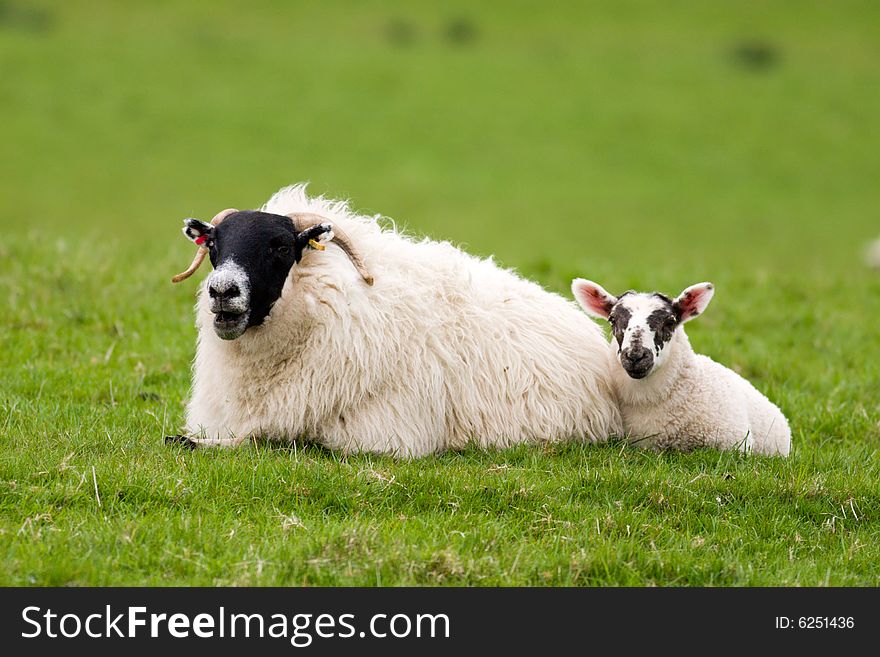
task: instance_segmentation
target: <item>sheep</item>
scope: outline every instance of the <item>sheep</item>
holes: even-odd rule
[[[616,298],[591,280],[574,279],[571,292],[588,315],[609,321],[613,333],[607,358],[627,437],[638,444],[657,449],[672,448],[684,450],[705,447],[751,451],[759,454],[787,456],[790,452],[791,434],[787,420],[780,410],[746,380],[731,370],[703,355],[695,354],[684,331],[684,324],[703,313],[714,294],[714,286],[707,282],[689,286],[674,300],[660,293],[640,293],[629,291]]]
[[[880,237],[870,242],[865,249],[864,254],[864,259],[865,263],[869,268],[876,269],[880,269]]]
[[[354,214],[347,202],[307,197],[304,184],[281,189],[258,211],[225,210],[210,223],[187,218],[183,233],[200,247],[192,266],[173,280],[184,280],[208,254],[215,268],[200,287],[196,311],[198,339],[184,435],[167,439],[193,446],[233,447],[250,438],[289,441],[299,438],[345,453],[370,452],[409,458],[468,446],[501,447],[522,443],[565,441],[601,442],[623,429],[604,362],[606,345],[601,329],[582,314],[574,303],[486,259],[477,258],[445,242],[413,239],[371,217]]]

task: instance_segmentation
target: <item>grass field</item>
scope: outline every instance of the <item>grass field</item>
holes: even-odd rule
[[[872,2],[767,2],[443,3],[133,2],[3,0],[0,4],[0,415],[0,584],[7,585],[374,585],[880,585],[880,276],[860,264],[864,243],[880,234],[880,5]],[[182,216],[208,218],[224,206],[258,207],[277,187],[300,180],[365,212],[383,212],[412,232],[450,239],[565,294],[572,276],[587,276],[618,292],[631,287],[677,292],[694,281],[713,280],[718,291],[707,315],[687,326],[695,348],[740,371],[782,406],[793,426],[794,452],[788,461],[714,452],[650,454],[613,443],[453,453],[406,463],[370,456],[344,458],[311,446],[251,446],[237,451],[186,453],[162,444],[181,424],[195,337],[192,312],[196,280],[174,288],[168,281],[193,255],[179,231]]]

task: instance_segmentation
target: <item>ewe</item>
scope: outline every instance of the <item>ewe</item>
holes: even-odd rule
[[[215,269],[199,289],[197,309],[198,340],[191,395],[186,413],[186,436],[171,438],[195,446],[234,446],[253,436],[287,441],[300,437],[343,452],[366,451],[413,457],[467,445],[502,446],[525,442],[576,440],[596,442],[622,432],[605,362],[606,345],[601,329],[582,314],[574,304],[484,259],[475,258],[444,242],[416,241],[378,224],[376,218],[356,215],[343,203],[307,197],[302,185],[279,190],[260,211],[223,211],[210,224],[189,218],[184,233],[201,248],[191,267],[174,281],[189,277],[208,254]]]
[[[594,282],[576,278],[571,285],[574,296],[588,314],[611,322],[613,338],[608,358],[627,436],[639,443],[656,448],[692,449],[699,447],[753,451],[759,454],[788,456],[791,438],[788,422],[779,409],[742,377],[705,356],[694,354],[682,325],[702,313],[715,293],[711,283],[702,283],[686,288],[675,301],[659,293],[638,293],[629,291],[616,298]]]

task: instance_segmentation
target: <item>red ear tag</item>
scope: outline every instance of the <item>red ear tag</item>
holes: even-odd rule
[[[202,235],[194,240],[194,243],[200,246],[202,246],[207,240],[207,235]]]

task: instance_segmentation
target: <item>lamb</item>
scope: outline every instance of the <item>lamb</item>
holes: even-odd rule
[[[608,353],[609,366],[627,436],[636,443],[657,449],[672,448],[684,450],[706,447],[751,451],[759,454],[787,456],[790,452],[791,434],[787,420],[778,408],[741,376],[703,355],[695,355],[682,325],[704,312],[714,294],[714,286],[707,282],[688,287],[674,300],[660,293],[640,293],[629,291],[616,298],[591,280],[574,279],[571,291],[588,315],[610,321],[613,336]]]
[[[344,453],[369,452],[414,457],[475,444],[486,448],[545,441],[603,441],[623,430],[604,360],[606,345],[601,329],[582,314],[575,304],[487,260],[471,256],[446,242],[413,239],[371,217],[356,215],[345,202],[307,197],[304,184],[281,189],[259,211],[224,210],[210,223],[187,218],[184,234],[201,247],[192,266],[174,280],[188,278],[208,255],[215,268],[198,291],[197,314],[198,341],[184,435],[168,439],[194,446],[233,447],[252,437],[286,441],[301,438]]]

